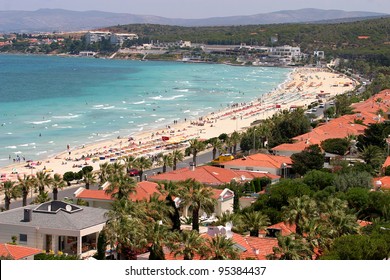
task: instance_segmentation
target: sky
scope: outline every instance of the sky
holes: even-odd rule
[[[362,11],[386,13],[390,14],[390,0],[325,0],[321,1],[307,0],[278,0],[274,1],[266,0],[10,0],[0,0],[0,11],[13,10],[19,10],[32,11],[44,8],[57,8],[78,11],[96,10],[110,12],[118,12],[129,13],[139,15],[152,15],[173,18],[186,18],[186,19],[230,16],[239,15],[249,15],[272,12],[283,10],[294,10],[304,8],[333,9],[349,11]]]

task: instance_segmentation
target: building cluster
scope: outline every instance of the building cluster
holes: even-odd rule
[[[91,44],[103,41],[104,40],[109,40],[111,44],[116,45],[122,45],[125,41],[130,40],[135,40],[139,38],[137,34],[131,33],[114,33],[106,31],[90,31],[85,34],[85,40],[87,44]]]

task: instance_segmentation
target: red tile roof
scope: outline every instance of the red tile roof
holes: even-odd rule
[[[266,255],[273,253],[273,247],[278,246],[278,242],[276,238],[253,237],[240,235],[240,234],[233,233],[232,239],[234,243],[240,246],[239,255],[241,260],[249,259],[266,260]],[[166,260],[176,260],[183,259],[182,255],[179,257],[175,257],[171,252],[167,251],[165,255]],[[205,233],[200,236],[206,239],[210,239],[212,237]],[[195,254],[194,260],[199,260],[200,256]]]
[[[228,166],[238,166],[259,167],[276,168],[280,168],[283,163],[289,164],[293,164],[290,157],[282,156],[278,156],[267,154],[263,154],[259,153],[259,154],[250,155],[243,158],[232,160],[224,163],[223,165]]]
[[[267,229],[277,229],[281,231],[282,232],[280,232],[282,236],[287,236],[291,234],[296,233],[296,225],[294,224],[290,225],[290,224],[284,222],[280,222],[280,223],[275,224],[267,227]],[[264,234],[267,232],[263,231],[260,233]]]
[[[147,200],[155,193],[161,194],[160,193],[157,188],[158,184],[154,182],[144,181],[142,182],[138,182],[137,184],[136,193],[131,194],[129,195],[129,199],[133,201],[140,201],[145,199]],[[84,199],[109,201],[113,200],[113,198],[105,193],[105,190],[95,190],[84,189],[82,190],[76,194],[76,198]],[[164,199],[161,195],[160,199]]]
[[[15,260],[18,260],[41,253],[42,253],[42,250],[34,248],[16,245],[13,245],[5,243],[0,243],[0,256],[5,257],[10,257]]]
[[[355,114],[341,116],[315,128],[308,133],[292,138],[298,142],[290,144],[282,144],[271,149],[277,151],[284,151],[299,152],[304,150],[308,146],[314,144],[319,144],[326,139],[335,138],[344,138],[350,135],[358,135],[363,134],[367,124],[380,122],[384,122],[384,116],[378,118],[377,110],[381,109],[385,112],[390,111],[390,90],[384,90],[374,96],[363,102],[352,104],[351,107],[354,108]],[[364,125],[354,123],[359,120],[363,121]]]
[[[380,181],[381,183],[381,189],[390,190],[390,176],[383,176],[385,177],[381,177],[373,178],[373,187],[376,188],[377,186],[377,181]]]
[[[214,186],[219,185],[230,182],[231,180],[244,178],[251,179],[257,178],[266,177],[273,179],[279,178],[279,176],[257,172],[243,171],[232,170],[211,166],[202,166],[194,168],[196,170],[191,170],[188,168],[184,168],[169,172],[148,177],[150,181],[183,181],[189,179],[193,179],[206,185]]]
[[[385,161],[383,165],[382,164],[382,168],[386,168],[386,167],[390,166],[390,156],[388,156]]]

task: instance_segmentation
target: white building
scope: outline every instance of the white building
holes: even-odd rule
[[[102,41],[103,39],[107,40],[110,39],[111,33],[112,32],[98,31],[90,31],[86,33],[86,35],[85,39],[87,44],[90,44]]]
[[[299,60],[301,56],[301,52],[299,47],[294,47],[286,45],[285,46],[281,46],[273,47],[269,49],[269,56],[272,57],[285,58],[291,61],[294,59],[295,60]]]
[[[135,40],[139,38],[137,34],[131,33],[115,33],[110,36],[110,40],[111,44],[117,44],[121,45],[127,40]]]

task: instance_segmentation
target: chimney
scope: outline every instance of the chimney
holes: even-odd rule
[[[190,162],[189,165],[190,167],[189,168],[191,171],[195,171],[195,163],[194,162]]]
[[[32,219],[32,209],[24,209],[24,222],[30,222]]]

